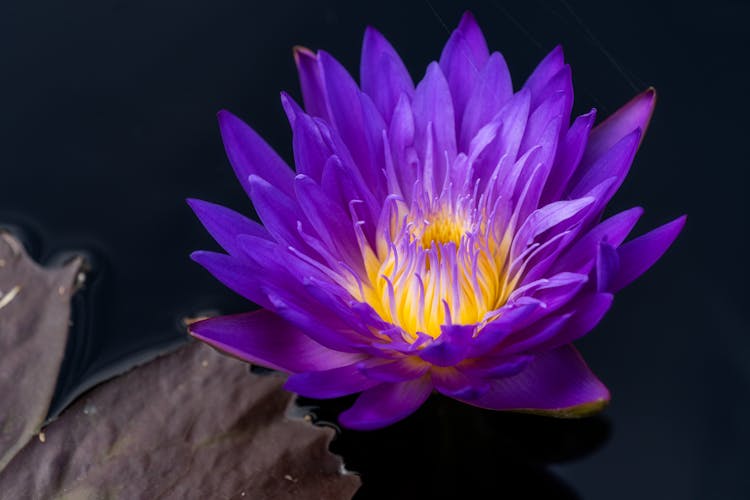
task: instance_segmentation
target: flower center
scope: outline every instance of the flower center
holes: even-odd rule
[[[462,236],[470,229],[466,226],[465,221],[451,213],[447,209],[443,209],[432,215],[427,219],[423,219],[419,225],[411,230],[414,238],[420,240],[423,248],[428,249],[435,244],[438,248],[447,243],[452,243],[457,246],[460,245]]]
[[[434,208],[423,209],[420,205],[409,207],[400,201],[392,203],[387,224],[382,221],[377,233],[377,248],[374,252],[367,247],[365,254],[365,269],[367,276],[351,294],[372,306],[382,319],[399,327],[406,333],[409,341],[415,340],[421,332],[436,339],[441,334],[443,325],[458,324],[480,324],[494,318],[497,309],[504,304],[511,290],[507,282],[505,269],[508,243],[504,233],[498,234],[493,225],[477,217],[475,212],[459,205],[443,204]]]

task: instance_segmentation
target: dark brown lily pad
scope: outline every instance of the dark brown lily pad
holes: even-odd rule
[[[10,498],[55,498],[78,499],[113,498],[264,498],[324,499],[351,498],[361,483],[358,476],[345,473],[341,459],[327,450],[334,433],[332,429],[313,426],[307,419],[286,416],[294,396],[282,389],[283,377],[250,375],[245,364],[219,354],[200,344],[192,343],[171,354],[161,357],[93,390],[74,404],[44,430],[44,440],[31,441],[0,474],[0,490]]]
[[[0,231],[0,399],[0,471],[8,464],[14,456],[38,432],[46,417],[53,395],[68,336],[71,297],[75,291],[77,280],[83,261],[79,257],[58,268],[46,269],[39,266],[28,257],[20,243],[8,233]]]
[[[335,431],[313,425],[309,420],[289,415],[295,395],[282,390],[283,377],[276,375],[262,376],[249,373],[246,364],[217,353],[200,343],[191,343],[97,387],[73,404],[34,438],[47,414],[67,341],[71,299],[83,261],[76,258],[60,269],[42,269],[26,255],[19,242],[6,233],[0,233],[0,436],[0,498],[101,499],[105,498],[350,499],[361,484],[358,476],[345,472],[341,459],[328,450]]]

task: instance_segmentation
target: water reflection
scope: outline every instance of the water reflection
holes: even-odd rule
[[[348,469],[362,474],[363,486],[356,498],[366,499],[399,498],[538,498],[579,499],[575,491],[547,469],[547,465],[580,458],[594,452],[606,442],[610,434],[610,421],[602,416],[573,420],[563,420],[529,415],[494,412],[474,408],[440,396],[433,396],[416,414],[388,428],[373,432],[342,431],[332,446],[333,451],[343,456]],[[348,397],[345,401],[314,401],[317,422],[335,421],[335,415],[354,400]],[[301,404],[313,402],[302,399]]]

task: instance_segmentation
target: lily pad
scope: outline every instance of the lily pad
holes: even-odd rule
[[[8,233],[0,231],[0,396],[2,400],[0,407],[0,471],[7,465],[14,456],[36,434],[46,418],[65,351],[70,319],[70,300],[77,287],[77,281],[83,262],[82,258],[75,258],[62,267],[47,269],[39,266],[26,254],[20,242]]]
[[[31,441],[0,474],[0,489],[11,498],[297,498],[351,498],[360,485],[359,477],[345,472],[341,459],[327,450],[334,433],[333,429],[313,426],[308,420],[286,415],[295,396],[281,389],[284,379],[279,376],[260,376],[249,373],[245,364],[219,354],[200,344],[192,343],[175,352],[157,359],[93,390],[74,404],[44,430],[44,440]]]

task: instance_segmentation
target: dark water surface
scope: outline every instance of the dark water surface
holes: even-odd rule
[[[250,307],[187,258],[190,250],[216,247],[183,202],[186,197],[208,199],[248,213],[252,209],[225,158],[213,115],[225,107],[247,120],[287,158],[291,157],[290,133],[277,97],[282,88],[299,95],[290,47],[297,44],[329,50],[351,70],[357,68],[361,36],[367,23],[377,26],[400,51],[415,79],[438,53],[464,9],[474,11],[492,47],[503,52],[518,85],[545,53],[561,42],[573,71],[578,114],[596,106],[603,117],[651,84],[660,97],[654,119],[630,175],[612,204],[612,211],[640,204],[647,209],[636,233],[688,212],[688,226],[662,263],[619,295],[609,316],[579,345],[592,368],[612,390],[613,402],[603,415],[588,420],[566,421],[481,411],[435,397],[411,419],[376,433],[344,432],[334,445],[352,469],[363,472],[362,498],[413,498],[417,497],[638,499],[747,498],[750,491],[750,331],[747,304],[748,176],[750,4],[738,1],[686,2],[469,1],[349,2],[217,0],[213,2],[93,0],[70,2],[5,0],[0,7],[0,224],[17,228],[35,258],[51,263],[74,251],[85,251],[91,267],[87,290],[77,299],[73,340],[58,389],[58,407],[84,386],[145,355],[182,339],[181,319],[207,311],[238,312]],[[331,420],[347,401],[333,401],[316,410],[321,419]]]

